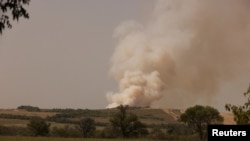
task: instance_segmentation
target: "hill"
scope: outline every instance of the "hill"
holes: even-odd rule
[[[28,111],[24,109],[0,109],[0,125],[11,126],[13,125],[18,126],[26,126],[30,119],[37,118],[41,118],[45,119],[50,122],[51,122],[52,126],[57,126],[72,125],[77,122],[78,119],[82,117],[89,117],[93,118],[96,122],[97,126],[102,127],[106,126],[108,123],[110,118],[119,110],[115,109],[100,109],[96,110],[82,109],[42,109],[38,111]],[[139,119],[149,127],[166,125],[167,124],[173,124],[178,123],[178,118],[180,114],[184,112],[184,110],[176,109],[158,109],[148,108],[132,107],[128,109],[128,113],[132,113],[137,115]],[[235,124],[232,113],[220,113],[224,118],[224,124]]]

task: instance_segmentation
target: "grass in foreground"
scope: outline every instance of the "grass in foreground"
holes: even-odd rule
[[[89,138],[65,138],[49,137],[32,137],[16,136],[0,136],[0,141],[152,141],[148,139],[105,139]]]

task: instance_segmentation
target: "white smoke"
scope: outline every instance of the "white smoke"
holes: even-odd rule
[[[129,72],[131,71],[126,71],[123,78],[121,79],[120,84],[120,93],[107,95],[110,97],[108,97],[112,103],[107,107],[116,107],[120,105],[120,104],[127,105],[151,105],[154,100],[158,100],[162,96],[161,93],[164,89],[164,84],[161,80],[157,71],[155,71],[149,74],[144,74],[143,72],[139,71],[135,71]]]
[[[155,102],[162,98],[167,98],[166,102],[172,103],[174,105],[187,105],[201,99],[209,102],[218,92],[221,83],[234,79],[233,78],[245,75],[250,71],[249,55],[250,49],[250,3],[246,0],[187,0],[161,0],[156,2],[156,5],[149,21],[143,24],[133,21],[129,21],[122,24],[116,29],[114,35],[118,42],[117,46],[111,59],[111,72],[115,80],[119,82],[119,92],[111,92],[106,95],[109,102],[108,108],[117,106],[121,104],[135,106],[150,106]]]

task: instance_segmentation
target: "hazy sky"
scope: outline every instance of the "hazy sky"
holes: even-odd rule
[[[104,108],[108,105],[106,94],[108,91],[117,89],[117,83],[109,76],[110,62],[110,58],[113,53],[115,46],[112,36],[115,29],[118,25],[125,21],[131,20],[142,21],[147,18],[147,14],[152,8],[154,2],[149,0],[52,0],[32,0],[27,8],[30,15],[30,20],[25,20],[21,19],[17,24],[13,23],[13,28],[4,30],[3,35],[0,36],[0,108],[15,108],[21,105],[28,105],[37,106],[43,108],[86,108],[93,109]],[[225,84],[227,89],[222,89],[221,94],[216,99],[219,104],[214,105],[221,109],[226,102],[243,102],[242,98],[238,98],[246,88],[248,84],[247,77],[231,83]],[[239,96],[230,95],[232,98],[228,99],[230,93],[239,93]],[[239,89],[232,88],[233,85]]]
[[[0,39],[0,95],[1,93],[0,104],[0,108],[14,108],[20,105],[31,105],[48,108],[64,107],[79,108],[102,108],[107,105],[106,92],[115,88],[117,84],[114,83],[109,75],[109,62],[114,48],[112,36],[115,27],[125,20],[138,18],[145,6],[145,0],[104,0],[75,0],[71,1],[67,0],[32,0],[27,8],[30,15],[30,20],[25,20],[21,19],[18,24],[14,24],[11,30],[6,29]]]

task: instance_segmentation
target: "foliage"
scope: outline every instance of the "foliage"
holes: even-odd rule
[[[187,125],[182,123],[174,123],[166,125],[165,129],[166,133],[166,140],[177,140],[175,141],[180,140],[191,141],[195,141],[199,140],[198,135],[197,137],[197,133],[193,132],[195,131],[189,128],[191,127]]]
[[[41,119],[41,117],[37,116],[31,116],[21,115],[7,114],[0,114],[0,118],[9,119],[15,119],[28,120],[37,119]]]
[[[49,133],[50,123],[46,123],[46,121],[41,119],[34,119],[36,120],[31,120],[27,125],[28,128],[31,132],[33,136],[47,136]]]
[[[76,126],[77,129],[82,133],[82,137],[89,137],[93,136],[94,133],[96,129],[95,126],[95,120],[91,118],[83,118],[79,120]]]
[[[3,141],[126,141],[123,139],[114,139],[116,140],[110,139],[96,138],[92,138],[84,139],[84,140],[81,138],[63,138],[57,137],[59,138],[55,137],[30,137],[24,136],[26,137],[22,136],[0,136],[0,140]],[[152,141],[148,139],[129,139],[131,140],[127,140],[130,141]]]
[[[2,34],[2,32],[6,27],[7,25],[7,28],[12,28],[12,23],[11,25],[10,19],[8,15],[8,13],[11,13],[12,15],[12,19],[18,21],[20,17],[23,17],[27,19],[29,18],[29,14],[28,13],[24,7],[24,5],[29,5],[30,0],[0,0],[0,11],[2,12],[0,16],[0,34]]]
[[[0,111],[3,114],[0,114],[0,124],[4,123],[5,127],[0,129],[0,134],[4,136],[5,135],[29,136],[31,135],[35,136],[34,132],[31,131],[30,128],[24,126],[30,121],[28,120],[42,119],[51,124],[48,136],[51,136],[50,140],[57,137],[61,137],[61,139],[76,138],[82,137],[82,133],[76,128],[75,128],[79,121],[82,117],[89,117],[95,119],[95,124],[96,130],[91,134],[90,138],[117,138],[114,140],[119,140],[119,138],[122,138],[121,131],[118,127],[114,127],[110,121],[112,119],[120,113],[119,107],[117,108],[96,110],[82,109],[39,109],[42,110],[38,113],[29,113],[20,111],[20,113],[15,110],[7,111]],[[131,116],[131,120],[127,120],[129,121],[139,119],[146,122],[148,126],[142,129],[144,130],[138,130],[141,132],[128,132],[129,136],[124,138],[127,140],[137,139],[145,140],[146,137],[149,140],[159,139],[181,141],[181,140],[190,141],[198,141],[198,134],[186,124],[181,123],[176,121],[172,122],[173,118],[161,109],[154,109],[132,108],[128,107],[126,111],[126,118]],[[127,129],[132,130],[141,125],[134,124],[135,126]],[[181,114],[180,110],[175,110],[176,116]],[[54,118],[45,118],[46,115],[58,115],[56,116],[50,116]],[[63,124],[57,124],[60,120]],[[21,120],[13,120],[15,119],[23,119]],[[31,115],[38,115],[34,116]]]
[[[54,126],[51,130],[51,131],[50,135],[54,137],[60,137],[67,138],[72,137],[76,138],[77,137],[81,137],[81,134],[78,130],[67,125],[64,125],[66,126],[59,128],[61,127]]]
[[[206,133],[203,131],[206,131],[207,127],[208,124],[212,124],[221,123],[223,120],[223,118],[218,111],[218,110],[212,107],[208,106],[195,105],[194,107],[191,107],[186,110],[185,113],[181,114],[180,118],[180,122],[181,121],[188,124],[190,126],[199,134],[200,140],[205,140],[206,136]]]
[[[20,135],[25,136],[29,134],[29,133],[26,127],[14,126],[1,126],[0,124],[0,135],[3,136],[3,135],[6,136],[6,135],[11,136],[16,136]]]
[[[20,109],[25,110],[31,112],[40,112],[41,111],[39,107],[30,106],[28,105],[20,105],[22,106],[18,106],[17,109]]]
[[[166,139],[166,135],[161,129],[157,128],[153,128],[150,133],[150,138],[153,139],[162,140]]]
[[[225,105],[226,110],[232,112],[234,116],[234,121],[238,124],[250,124],[250,84],[246,92],[243,93],[243,94],[247,99],[247,101],[241,106],[239,106],[228,104]]]
[[[120,135],[120,131],[116,130],[116,128],[115,128],[110,124],[108,124],[102,131],[102,137],[105,138],[116,138],[120,136],[119,133]]]
[[[71,123],[75,124],[76,122],[77,121],[71,119],[74,119],[84,117],[107,117],[108,115],[107,113],[101,112],[97,110],[80,109],[54,109],[50,110],[47,110],[47,112],[56,112],[58,113],[52,116],[47,117],[46,120],[51,121],[53,121],[59,123]],[[96,122],[95,125],[105,126],[105,124]]]
[[[117,108],[96,110],[90,109],[71,109],[67,108],[65,109],[43,109],[40,111],[51,113],[51,112],[55,113],[57,113],[50,116],[46,117],[46,120],[53,122],[62,123],[69,123],[74,124],[78,121],[74,120],[83,117],[90,117],[96,119],[103,119],[100,121],[101,120],[96,120],[95,125],[98,126],[105,127],[108,125],[109,121],[109,117],[113,117],[118,112]],[[161,109],[150,109],[134,107],[129,107],[128,112],[133,113],[137,115],[139,119],[146,121],[150,121],[150,123],[146,125],[148,126],[146,127],[162,126],[167,123],[177,122],[176,121],[173,117],[165,112]]]
[[[175,123],[177,124],[169,124],[165,126],[166,133],[169,135],[192,135],[194,133],[193,130],[190,130],[190,126],[189,128],[187,125],[179,123]]]
[[[119,112],[110,119],[111,127],[112,125],[113,130],[115,130],[120,134],[117,136],[120,136],[124,138],[133,137],[137,137],[144,136],[149,133],[148,132],[145,125],[139,121],[136,115],[134,114],[127,114],[127,109],[130,107],[121,105],[118,107],[119,111]]]

